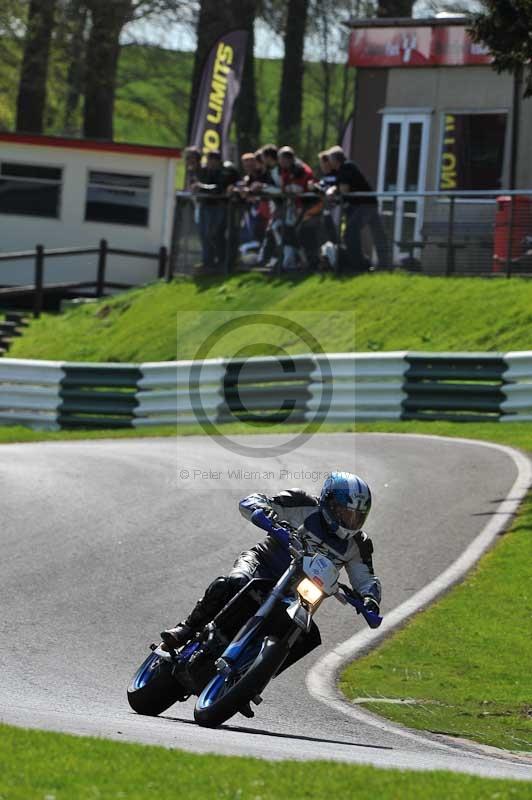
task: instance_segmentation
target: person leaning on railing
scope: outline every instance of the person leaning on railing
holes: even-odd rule
[[[362,252],[361,234],[362,228],[367,224],[370,228],[377,253],[379,269],[385,269],[389,267],[389,253],[387,241],[378,210],[378,205],[375,197],[357,197],[345,197],[346,220],[345,239],[345,245],[347,256],[347,265],[350,271],[357,272],[364,271],[370,267]],[[336,186],[332,186],[328,191],[328,195],[332,196],[337,193],[341,195],[351,195],[355,193],[373,192],[371,185],[354,162],[347,159],[343,150],[339,145],[329,149],[327,153],[336,177]]]
[[[206,166],[199,170],[197,182],[193,183],[191,187],[199,202],[199,229],[202,252],[202,263],[196,270],[209,273],[223,271],[225,265],[226,251],[227,201],[221,196],[226,194],[229,187],[237,181],[239,176],[235,167],[230,162],[222,163],[221,153],[215,150],[208,152],[206,159]]]
[[[282,267],[283,271],[289,271],[297,268],[298,247],[301,247],[306,263],[302,265],[310,270],[317,269],[319,261],[319,249],[318,238],[319,218],[323,205],[323,200],[319,196],[307,194],[311,188],[314,177],[313,172],[309,165],[296,157],[294,150],[290,147],[285,146],[280,149],[278,154],[281,173],[281,186],[284,193],[294,198],[287,203],[284,222],[283,251],[283,258]]]
[[[339,241],[339,236],[341,209],[338,204],[330,201],[324,203],[321,218],[319,236],[320,244],[330,242],[337,245]],[[310,189],[326,197],[328,190],[332,187],[336,186],[337,180],[336,172],[333,169],[327,150],[318,153],[320,169],[320,178],[309,185]]]
[[[234,229],[240,250],[240,256],[246,263],[255,264],[260,261],[260,252],[271,214],[270,203],[261,197],[264,188],[270,181],[270,177],[259,153],[248,152],[242,155],[241,160],[243,176],[227,189],[232,199],[239,201],[238,213],[232,216],[235,220]]]

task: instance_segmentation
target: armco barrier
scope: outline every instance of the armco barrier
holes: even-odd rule
[[[532,421],[532,351],[526,352],[510,352],[504,355],[504,360],[507,367],[503,374],[504,385],[502,390],[504,397],[501,407],[502,414],[501,421]]]
[[[162,362],[135,364],[98,364],[0,359],[0,423],[52,428],[118,428],[201,422],[215,424],[236,420],[284,422],[424,419],[532,421],[532,351],[502,353],[416,353],[402,352],[256,357],[251,359]]]
[[[57,421],[57,409],[60,402],[60,383],[64,374],[60,363],[48,361],[30,361],[7,359],[0,359],[0,423],[13,425],[22,424],[37,428],[53,429],[59,427]]]

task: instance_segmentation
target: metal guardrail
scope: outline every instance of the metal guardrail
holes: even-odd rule
[[[326,201],[324,207],[314,220],[311,236],[317,236],[318,248],[327,241],[342,242],[353,199],[362,205],[364,200],[378,204],[378,222],[361,221],[359,231],[366,256],[361,263],[354,263],[351,254],[345,248],[342,264],[340,258],[332,268],[335,272],[354,272],[367,270],[370,266],[389,269],[399,268],[430,275],[532,276],[532,190],[487,190],[483,191],[451,191],[357,193]],[[272,220],[277,220],[279,235],[301,239],[302,213],[288,224],[287,216],[294,216],[294,194],[271,192],[249,195],[244,202],[238,195],[204,195],[185,192],[178,192],[171,258],[173,272],[193,275],[202,258],[201,236],[211,235],[201,229],[201,210],[205,203],[217,203],[226,209],[222,238],[225,249],[224,261],[215,268],[224,276],[238,270],[261,269],[280,275],[283,271],[282,244],[271,235]],[[250,246],[247,222],[261,200],[270,202],[270,216],[258,236],[256,249],[245,249]],[[309,192],[297,196],[298,200],[323,199],[323,194]],[[380,259],[374,235],[377,226],[381,240]],[[327,269],[326,257],[319,259],[318,269]],[[383,251],[388,253],[387,263],[382,265]],[[268,236],[271,240],[267,247],[262,246]],[[268,267],[272,256],[276,264]]]
[[[500,353],[419,353],[405,352],[359,353],[250,358],[245,361],[221,359],[133,364],[100,364],[0,359],[0,424],[26,424],[36,428],[66,428],[99,429],[199,423],[212,426],[231,421],[285,422],[438,419],[461,421],[532,421],[532,351]]]

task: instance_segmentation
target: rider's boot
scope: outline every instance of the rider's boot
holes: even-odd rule
[[[207,589],[204,596],[197,602],[193,610],[185,620],[178,623],[175,627],[161,632],[161,637],[164,643],[164,649],[175,649],[182,646],[191,638],[192,634],[202,629],[223,608],[230,597],[235,591],[230,580],[223,576],[214,580]]]
[[[166,650],[177,649],[186,643],[190,638],[193,632],[192,628],[184,622],[179,622],[175,628],[171,628],[161,632],[161,638],[163,641],[163,649]]]

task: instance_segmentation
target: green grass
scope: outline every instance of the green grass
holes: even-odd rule
[[[473,423],[429,422],[397,422],[349,423],[341,422],[312,426],[313,432],[328,433],[377,433],[381,432],[403,434],[412,433],[430,435],[471,438],[511,445],[532,452],[532,423],[520,423],[502,424],[497,422]],[[135,429],[65,430],[55,431],[35,430],[22,426],[0,426],[0,444],[49,441],[119,438],[147,438],[159,436],[176,436],[203,435],[205,430],[198,424],[187,424],[176,426],[159,426]],[[302,424],[252,425],[241,422],[219,425],[221,435],[301,432],[307,427]]]
[[[413,728],[469,738],[481,743],[512,750],[532,751],[532,699],[530,693],[530,666],[532,662],[532,639],[530,635],[532,616],[532,498],[530,498],[512,528],[482,560],[463,584],[431,608],[420,615],[370,655],[351,664],[342,675],[340,687],[349,698],[360,697],[414,699],[416,704],[397,705],[375,702],[365,704],[371,710]]]
[[[270,278],[256,274],[246,274],[224,281],[217,279],[192,280],[178,279],[170,284],[157,283],[90,304],[70,309],[62,315],[46,314],[31,324],[22,337],[14,342],[9,357],[90,361],[144,361],[194,357],[207,334],[223,321],[248,312],[265,312],[293,318],[311,332],[325,351],[444,350],[478,351],[532,349],[532,282],[517,278],[507,281],[459,278],[435,278],[402,274],[374,274],[340,279],[315,275],[290,281]],[[309,352],[309,345],[292,332],[281,328],[244,326],[218,341],[209,352],[210,357],[234,354],[254,341],[269,341],[269,345],[252,349],[256,353],[273,352],[281,346],[290,352]]]
[[[18,729],[0,725],[0,800],[109,800],[119,798],[142,800],[152,796],[165,800],[186,797],[192,800],[301,800],[322,799],[329,796],[375,798],[382,800],[416,800],[422,796],[436,800],[518,800],[530,797],[530,787],[524,782],[494,780],[444,772],[410,772],[328,762],[270,762],[250,758],[197,755],[161,748]]]

